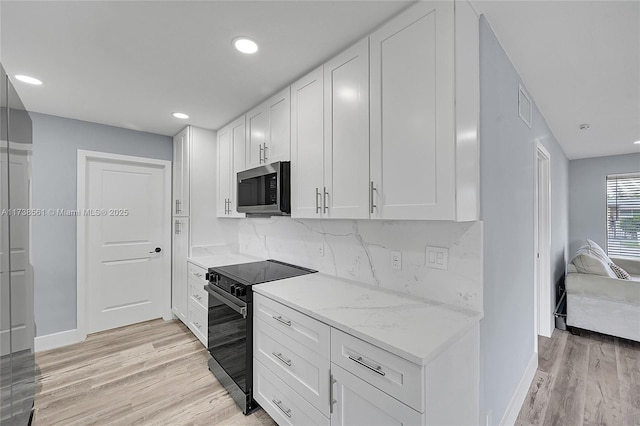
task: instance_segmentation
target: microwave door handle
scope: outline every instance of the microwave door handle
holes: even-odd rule
[[[209,294],[226,305],[245,318],[247,317],[247,308],[245,303],[245,306],[241,306],[236,303],[227,296],[225,292],[214,287],[207,285],[203,287]]]

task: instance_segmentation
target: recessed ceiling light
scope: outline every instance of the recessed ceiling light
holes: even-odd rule
[[[590,125],[586,123],[585,124],[581,124],[579,127],[579,129],[585,131],[583,130],[588,130],[590,127]]]
[[[37,85],[42,85],[42,81],[33,77],[28,76],[24,75],[15,75],[15,78],[20,81],[28,84]]]
[[[247,54],[255,54],[258,50],[258,45],[252,40],[246,37],[238,37],[233,40],[233,44],[236,49],[241,52]]]
[[[640,146],[640,140],[636,141],[635,140],[634,144],[639,144]]]
[[[178,112],[174,112],[173,115],[176,118],[183,119],[187,119],[190,117],[187,114]]]

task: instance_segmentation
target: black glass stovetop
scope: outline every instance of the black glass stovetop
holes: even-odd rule
[[[270,260],[239,264],[229,265],[212,268],[208,268],[210,272],[218,273],[247,286],[287,278],[318,272],[317,271],[286,263],[270,259]]]

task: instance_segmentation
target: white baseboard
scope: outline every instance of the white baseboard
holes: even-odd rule
[[[80,333],[78,329],[68,330],[47,335],[35,337],[34,341],[35,351],[36,353],[69,345],[80,342],[86,339],[86,336]]]
[[[531,384],[534,378],[538,365],[538,353],[534,352],[530,360],[518,386],[514,393],[502,419],[499,424],[502,426],[513,426],[518,416]]]

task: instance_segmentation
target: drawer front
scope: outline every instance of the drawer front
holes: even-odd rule
[[[281,331],[286,335],[306,346],[322,356],[329,359],[330,353],[330,327],[310,317],[263,296],[258,294],[254,294],[254,317],[264,320],[268,324]]]
[[[208,310],[208,295],[204,288],[202,284],[190,278],[189,281],[189,303],[194,303],[200,306],[204,310]]]
[[[336,329],[331,329],[331,362],[336,364],[353,374],[423,414],[424,411],[424,378],[422,366],[410,362],[400,357]]]
[[[207,345],[207,311],[202,309],[198,304],[190,300],[188,304],[188,327],[201,342],[206,348]]]
[[[324,416],[309,403],[281,380],[267,368],[258,361],[254,361],[254,377],[253,388],[254,398],[260,405],[274,420],[279,426],[290,425],[319,425],[330,426],[330,419]]]
[[[204,269],[194,264],[190,263],[188,263],[188,275],[190,279],[194,279],[195,280],[203,286],[207,284],[205,277],[207,270]]]
[[[254,319],[254,357],[273,372],[283,381],[313,405],[326,416],[330,416],[329,399],[330,364],[329,360],[324,358],[305,346],[289,337],[279,330],[260,319]]]

